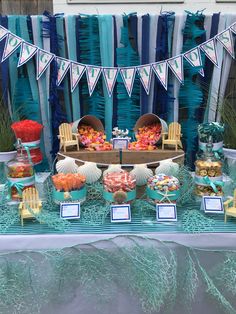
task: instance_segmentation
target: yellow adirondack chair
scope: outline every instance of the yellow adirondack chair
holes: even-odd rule
[[[164,145],[170,145],[175,146],[175,150],[177,151],[179,145],[182,149],[181,136],[182,136],[181,131],[181,126],[180,124],[176,122],[171,122],[168,129],[168,133],[164,132],[162,134],[162,149],[164,149]],[[168,135],[168,138],[165,137]]]
[[[30,188],[25,189],[22,194],[22,201],[19,205],[19,212],[21,219],[21,224],[23,227],[23,220],[29,218],[34,218],[33,214],[29,211],[29,207],[32,211],[32,212],[37,214],[38,213],[41,211],[42,204],[39,198],[38,192],[36,188],[32,187],[28,187]]]
[[[62,123],[59,127],[59,133],[58,137],[60,140],[60,150],[63,146],[64,148],[64,152],[66,152],[66,147],[77,145],[77,150],[79,150],[79,143],[78,134],[74,133],[72,133],[72,128],[70,124],[66,123]]]
[[[224,202],[225,214],[225,224],[227,221],[227,216],[229,216],[236,217],[236,189],[234,190],[234,194],[233,198],[228,200]]]

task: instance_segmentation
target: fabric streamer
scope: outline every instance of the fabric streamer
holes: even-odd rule
[[[56,21],[57,33],[61,40],[58,48],[59,54],[61,57],[65,58],[67,57],[66,50],[66,36],[64,30],[64,16],[62,15],[58,15]],[[60,86],[63,90],[63,98],[65,106],[66,113],[67,119],[68,122],[72,122],[72,116],[70,100],[70,92],[69,81],[69,77],[70,76],[66,75]]]
[[[207,102],[206,110],[205,111],[204,122],[208,122],[209,110],[210,110],[209,105],[209,97],[211,87],[210,87],[212,75],[213,74],[214,64],[207,58],[205,59],[204,76],[204,80],[202,80],[204,97],[206,102]],[[213,13],[209,38],[211,38],[215,36],[218,32],[219,21],[220,17],[220,13],[214,14]]]
[[[68,55],[69,59],[74,61],[78,61],[77,55],[77,51],[75,43],[76,34],[78,30],[76,28],[77,24],[76,23],[76,17],[71,15],[67,15],[66,17],[65,15],[65,26],[66,30],[67,46]],[[81,108],[79,92],[80,92],[80,83],[75,89],[71,96],[72,102],[72,120],[75,121],[81,117]]]
[[[18,108],[14,108],[14,95],[16,91],[16,86],[18,79],[18,75],[16,75],[17,63],[18,59],[17,57],[17,53],[16,51],[8,58],[10,59],[9,66],[9,79],[10,83],[9,87],[10,93],[10,99],[9,99],[12,112],[12,114]],[[19,30],[17,20],[17,16],[13,15],[8,17],[8,29],[12,32],[16,34],[19,34]]]
[[[221,118],[220,110],[220,106],[222,105],[225,95],[226,88],[230,71],[230,68],[233,61],[232,57],[229,54],[229,53],[224,50],[223,55],[224,53],[223,61],[222,70],[220,78],[220,84],[218,88],[219,94],[218,99],[218,103],[215,120],[219,122]],[[226,18],[225,29],[235,21],[235,16],[231,14],[227,14]]]
[[[37,82],[38,86],[39,100],[40,111],[41,115],[42,123],[44,127],[43,136],[45,153],[49,164],[51,163],[51,149],[52,145],[51,136],[52,133],[50,125],[51,125],[50,118],[47,93],[46,91],[48,90],[47,86],[46,77],[43,75]],[[40,16],[32,16],[31,18],[32,30],[33,42],[39,47],[43,48],[43,43],[41,35],[41,29],[42,17]]]
[[[14,106],[18,107],[19,109],[26,117],[28,119],[34,120],[42,124],[41,116],[39,108],[39,99],[37,81],[36,83],[35,76],[36,77],[34,64],[32,58],[24,65],[18,69],[19,75],[20,76],[17,82],[15,95],[14,96]],[[19,16],[18,23],[19,21],[20,34],[18,35],[28,42],[32,42],[30,40],[30,30],[28,29],[31,25],[28,20],[27,16]],[[24,75],[24,68],[26,68],[28,74]]]
[[[183,43],[183,36],[182,32],[184,27],[187,16],[185,12],[184,14],[176,15],[175,17],[175,21],[173,35],[172,52],[172,56],[175,56],[180,54],[182,49]],[[170,78],[170,80],[173,85],[173,92],[172,97],[174,98],[173,111],[173,121],[179,121],[179,100],[178,95],[179,97],[180,82],[172,75]]]
[[[8,71],[9,63],[9,59],[7,59],[2,63],[0,63],[2,79],[2,96],[6,105],[8,105],[8,75],[9,77]],[[6,28],[8,28],[8,18],[9,17],[0,15],[0,25],[1,25]],[[2,55],[4,50],[5,40],[5,39],[1,41],[0,42],[0,57],[2,60]]]
[[[200,88],[196,83],[197,78],[199,69],[198,67],[193,67],[184,59],[185,79],[184,86],[181,86],[179,96],[179,101],[180,105],[179,112],[180,121],[182,126],[183,139],[183,143],[186,154],[186,162],[189,167],[193,168],[196,154],[197,150],[197,127],[200,122],[200,115],[202,110],[203,98],[203,94]],[[183,33],[184,39],[183,52],[187,51],[196,46],[201,41],[201,37],[204,33],[203,25],[204,21],[204,15],[200,12],[195,13],[197,14],[188,13],[184,31]]]
[[[55,59],[51,63],[50,88],[49,105],[50,105],[52,117],[52,136],[53,134],[52,153],[54,159],[59,149],[59,141],[57,136],[59,133],[59,126],[61,123],[66,121],[66,117],[62,109],[59,101],[58,92],[59,86],[58,88],[56,84],[57,76],[57,64]],[[58,50],[59,40],[56,29],[56,17],[49,14],[49,13],[45,12],[44,15],[48,18],[48,22],[43,22],[44,32],[44,36],[50,36],[50,51],[58,56]]]
[[[117,61],[116,63],[117,57],[116,48],[118,47],[120,39],[118,36],[118,29],[122,26],[117,23],[120,21],[118,18],[116,20],[116,16],[112,16],[113,20],[114,34],[114,44],[113,48],[114,52],[114,58],[113,63],[114,61],[114,66],[117,67]],[[117,93],[117,84],[115,84],[113,92],[113,111],[112,122],[112,126],[115,127],[117,126],[117,108],[118,104]],[[123,26],[123,19],[121,22]]]
[[[98,18],[99,25],[100,43],[100,52],[101,56],[102,66],[109,67],[113,67],[114,65],[114,53],[113,49],[114,45],[114,36],[113,23],[113,19],[111,15],[99,15]],[[113,101],[113,97],[109,97],[106,86],[106,85],[103,79],[103,91],[105,103],[105,128],[107,139],[109,141],[112,136],[112,121]]]
[[[79,27],[78,34],[80,50],[79,62],[84,64],[88,64],[97,66],[101,65],[100,43],[99,32],[99,28],[98,17],[94,15],[79,15]],[[94,115],[103,121],[104,121],[105,105],[103,94],[103,90],[101,76],[99,79],[95,88],[92,95],[89,96],[87,80],[85,75],[81,78],[82,94],[82,104],[85,116],[87,114]]]
[[[158,27],[156,41],[156,61],[160,61],[170,58],[169,53],[168,42],[168,30],[172,30],[168,22],[172,20],[172,24],[174,20],[174,13],[170,13],[163,13],[159,16],[158,23]],[[173,102],[173,98],[169,97],[170,91],[166,91],[158,79],[155,77],[154,97],[153,102],[154,103],[153,112],[160,116],[163,119],[167,120],[168,113],[167,111],[169,101]]]
[[[149,49],[150,45],[149,40],[150,42],[150,18],[149,14],[147,14],[142,16],[142,49],[141,60],[141,64],[148,64],[149,62]],[[140,99],[141,111],[141,115],[148,113],[148,96],[147,94],[141,83],[141,92]]]
[[[210,87],[206,87],[208,88],[208,104],[209,108],[208,115],[208,121],[211,122],[216,120],[218,104],[219,91],[220,85],[221,75],[223,67],[224,60],[224,47],[221,45],[217,44],[217,45],[218,67],[214,66],[213,71]],[[224,30],[226,22],[227,16],[221,14],[220,16],[218,28],[218,33]]]
[[[158,15],[150,15],[150,33],[152,34],[152,38],[156,38],[157,34],[158,24]],[[153,75],[152,78],[150,86],[150,90],[148,100],[148,111],[149,113],[153,112],[153,106],[154,88],[155,81]],[[150,47],[149,52],[149,62],[155,63],[156,49],[156,41],[154,40],[149,40]]]
[[[117,120],[117,124],[118,128],[123,129],[132,129],[136,121],[140,115],[140,107],[139,102],[140,88],[139,90],[140,83],[138,79],[135,79],[133,88],[132,97],[129,97],[123,83],[122,79],[119,74],[117,81],[117,93],[118,103]],[[120,42],[122,43],[123,47],[118,47],[116,51],[117,53],[117,65],[121,67],[139,65],[140,63],[137,51],[134,50],[131,45],[129,39],[128,23],[130,16],[124,16],[123,21],[124,25],[121,30],[121,38]]]

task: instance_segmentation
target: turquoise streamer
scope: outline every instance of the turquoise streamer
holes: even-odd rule
[[[75,27],[76,23],[75,16],[70,16],[70,15],[66,17],[67,25],[67,36],[68,52],[68,56],[70,60],[77,61],[76,45],[75,44],[76,40]],[[75,121],[81,117],[80,106],[79,90],[79,86],[78,84],[74,91],[71,95],[72,101],[72,117],[73,121]]]
[[[114,42],[113,25],[113,17],[110,15],[101,15],[99,16],[98,17],[99,26],[100,40],[100,46],[101,58],[102,66],[109,67],[110,67],[114,66],[114,62],[113,51],[112,47],[114,46],[113,40]],[[107,137],[107,140],[110,140],[112,136],[112,126],[113,104],[113,97],[109,97],[106,86],[106,85],[103,79],[103,88],[105,104],[105,129]]]
[[[136,75],[134,82],[132,97],[129,97],[125,88],[124,83],[120,75],[118,75],[117,82],[117,97],[118,101],[117,118],[117,126],[122,129],[132,129],[140,115],[140,82]],[[124,25],[121,29],[121,37],[120,42],[123,46],[116,49],[117,55],[117,63],[119,67],[136,66],[140,64],[138,53],[136,50],[134,50],[130,42],[129,31],[128,24],[129,26],[129,16],[125,15],[123,18]]]
[[[62,40],[58,48],[59,50],[59,56],[64,57],[62,58],[67,58],[65,44],[66,42],[64,30],[64,17],[62,16],[58,16],[56,20],[57,33],[58,35]],[[61,86],[63,86],[64,100],[67,117],[68,122],[72,122],[72,116],[70,100],[70,91],[68,75],[66,75],[62,83],[61,82]]]
[[[50,162],[51,158],[50,152],[51,150],[51,131],[50,112],[48,103],[47,90],[47,84],[46,75],[42,75],[40,79],[37,83],[38,83],[39,97],[40,108],[42,120],[42,124],[44,125],[44,136],[45,150],[48,161]],[[41,33],[42,16],[32,16],[32,22],[34,38],[34,44],[41,48],[43,48],[43,43]]]
[[[17,54],[15,51],[9,58],[9,69],[10,87],[10,91],[12,111],[14,112],[16,108],[14,108],[14,96],[16,88],[17,81],[18,79],[18,75],[15,75],[18,73],[17,66],[18,61]],[[13,16],[8,16],[8,29],[13,33],[18,35],[19,33],[18,29],[17,28],[17,17],[19,16],[11,15]]]
[[[39,104],[39,99],[38,88],[37,83],[35,79],[36,75],[33,60],[33,58],[26,63],[27,75],[28,73],[27,77],[24,77],[24,81],[28,83],[29,87],[29,93],[25,93],[25,89],[26,87],[24,84],[24,94],[29,97],[30,95],[30,98],[26,98],[24,101],[24,106],[26,109],[27,113],[29,113],[31,119],[34,120],[39,121],[37,122],[42,123],[41,114],[40,115]],[[28,42],[32,42],[30,40],[27,24],[27,16],[19,16],[20,36]]]

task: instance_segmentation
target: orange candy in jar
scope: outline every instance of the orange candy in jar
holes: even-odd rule
[[[14,201],[21,201],[22,197],[21,194],[24,189],[29,187],[34,186],[35,182],[33,165],[32,164],[27,157],[28,156],[23,155],[19,148],[18,151],[16,159],[10,161],[6,164],[7,178],[8,183],[11,187],[11,199]]]
[[[84,187],[86,181],[86,177],[83,175],[77,173],[75,174],[68,174],[58,173],[60,174],[53,175],[52,178],[53,183],[56,190],[59,191],[64,192],[68,192],[76,190],[78,190]]]
[[[129,150],[151,150],[149,151],[156,149],[155,143],[156,144],[157,143],[161,136],[161,124],[157,123],[158,124],[154,124],[146,126],[139,128],[137,133],[136,135],[137,141],[133,142],[129,144]]]

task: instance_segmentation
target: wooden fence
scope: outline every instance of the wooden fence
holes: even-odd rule
[[[0,0],[0,13],[4,15],[12,15],[10,14],[19,15],[26,15],[31,14],[29,15],[36,14],[41,14],[46,10],[52,13],[53,13],[53,0]]]

